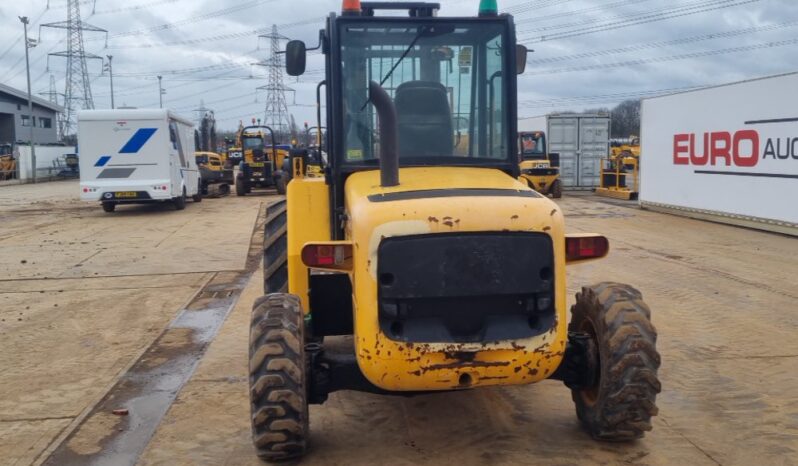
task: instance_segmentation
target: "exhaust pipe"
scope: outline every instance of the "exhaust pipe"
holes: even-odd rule
[[[398,132],[396,108],[391,98],[381,85],[374,81],[369,82],[369,98],[377,111],[379,122],[380,148],[380,170],[381,186],[386,187],[397,186],[399,182],[398,143]]]

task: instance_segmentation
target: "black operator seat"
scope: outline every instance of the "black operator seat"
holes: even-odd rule
[[[398,148],[400,157],[439,156],[453,156],[453,124],[451,111],[446,90],[442,83],[426,81],[411,81],[403,83],[396,88],[395,101],[398,123]]]

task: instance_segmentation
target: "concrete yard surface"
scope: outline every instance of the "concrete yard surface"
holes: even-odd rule
[[[0,464],[14,464],[262,465],[251,447],[247,373],[249,314],[254,300],[262,294],[262,277],[256,258],[261,239],[256,231],[266,205],[279,197],[261,194],[205,200],[179,212],[168,206],[123,207],[108,215],[96,205],[78,202],[75,182],[0,188],[0,245],[4,246],[0,277]],[[567,192],[561,201],[568,232],[599,232],[610,238],[609,258],[568,268],[569,305],[580,286],[610,280],[637,286],[652,310],[661,355],[659,413],[645,439],[630,443],[603,443],[592,440],[579,426],[569,391],[561,382],[547,381],[532,386],[500,387],[408,397],[391,397],[353,392],[335,392],[324,405],[310,407],[310,450],[301,465],[457,465],[574,464],[705,465],[798,465],[798,239],[641,210],[633,204]],[[192,326],[193,312],[215,312],[213,327]],[[126,417],[112,414],[115,408],[129,409]]]

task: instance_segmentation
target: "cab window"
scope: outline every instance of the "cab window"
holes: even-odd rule
[[[379,158],[378,123],[374,107],[368,103],[368,83],[374,81],[380,83],[393,99],[396,107],[398,123],[399,158],[409,163],[434,164],[441,156],[448,159],[439,163],[451,163],[451,157],[481,159],[489,163],[508,158],[505,83],[505,39],[503,25],[494,23],[453,23],[431,26],[398,21],[369,24],[350,24],[342,26],[342,89],[344,120],[344,163],[363,163]]]

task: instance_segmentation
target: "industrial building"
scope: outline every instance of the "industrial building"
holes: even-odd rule
[[[30,126],[34,125],[34,139],[37,144],[50,144],[58,142],[57,115],[64,110],[61,106],[38,97],[33,97],[33,114],[32,119],[29,110],[27,92],[13,88],[0,83],[0,144],[12,144],[18,142],[28,142],[30,138]]]

